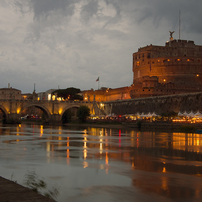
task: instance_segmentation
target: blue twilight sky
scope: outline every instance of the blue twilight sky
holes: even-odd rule
[[[174,39],[179,39],[179,10],[181,10],[181,39],[194,40],[196,45],[202,45],[202,11],[202,0],[89,0],[0,0],[0,67],[1,69],[0,88],[7,87],[9,82],[12,87],[20,90],[24,93],[28,93],[32,92],[36,82],[36,92],[41,92],[53,88],[58,88],[76,87],[82,90],[93,89],[98,89],[97,77],[100,76],[100,86],[115,88],[126,86],[132,85],[132,53],[137,51],[139,47],[142,47],[150,44],[159,45],[164,45],[169,39],[169,31],[176,31],[173,35]]]

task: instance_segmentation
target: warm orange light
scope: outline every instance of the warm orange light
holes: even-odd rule
[[[166,172],[166,168],[164,167],[163,166],[163,171],[161,172],[165,173]]]
[[[167,61],[170,61],[170,59],[167,59]]]
[[[199,77],[199,74],[195,75],[198,77]]]
[[[140,61],[136,62],[136,66],[140,66],[140,62],[138,62]]]
[[[191,59],[187,59],[188,63],[190,60]]]
[[[177,61],[180,61],[180,59],[177,59]]]
[[[167,79],[162,80],[165,82],[166,80]]]

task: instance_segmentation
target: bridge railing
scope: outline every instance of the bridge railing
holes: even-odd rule
[[[51,100],[13,100],[7,99],[9,100],[0,100],[0,102],[8,101],[12,101],[25,102],[29,103],[30,102],[46,103],[48,102],[57,103],[79,103],[77,104],[84,103],[91,103],[93,102],[83,101],[70,101],[72,100],[67,101],[63,101],[53,100],[55,101]]]

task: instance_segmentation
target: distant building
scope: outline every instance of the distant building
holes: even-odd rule
[[[201,91],[202,89],[202,46],[195,45],[193,41],[179,40],[170,40],[172,41],[166,42],[165,46],[157,46],[151,45],[141,48],[139,48],[137,52],[133,54],[133,83],[131,91],[131,98],[138,97],[144,97],[158,95],[176,94]]]
[[[17,89],[10,87],[8,88],[1,88],[0,91],[0,98],[1,100],[6,99],[10,99],[21,100],[23,99],[21,93],[21,91]]]
[[[165,46],[161,46],[151,45],[143,47],[138,49],[138,52],[133,53],[133,82],[132,86],[113,89],[107,88],[109,89],[92,90],[84,91],[84,99],[88,99],[102,102],[103,101],[107,101],[118,100],[142,97],[156,96],[174,94],[180,94],[185,93],[202,91],[202,46],[196,45],[195,46],[194,41],[180,40],[175,40],[171,37],[169,42],[166,42]]]
[[[89,90],[87,90],[83,91],[83,96],[85,101],[96,101],[100,102],[116,100],[130,99],[130,87],[115,88],[115,89],[108,88],[104,88],[102,87],[101,89],[97,90],[94,91],[93,89]]]
[[[50,89],[44,92],[37,93],[37,99],[40,100],[51,100],[52,99],[51,96],[52,93],[58,89]]]

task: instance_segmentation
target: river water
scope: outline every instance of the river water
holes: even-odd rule
[[[43,180],[48,186],[40,192],[44,193],[54,189],[60,193],[55,197],[56,201],[63,202],[69,201],[84,202],[94,201],[99,202],[120,202],[124,201],[128,202],[179,201],[201,201],[202,197],[202,134],[182,133],[142,132],[129,129],[116,129],[85,127],[74,127],[31,125],[22,125],[17,126],[9,125],[6,126],[0,125],[0,176],[15,181],[20,184],[25,185],[29,175],[34,173],[36,179]]]

